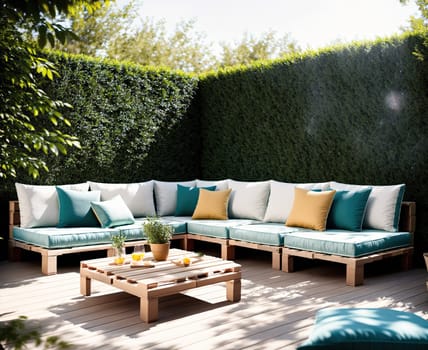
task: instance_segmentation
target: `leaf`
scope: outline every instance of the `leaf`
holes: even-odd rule
[[[56,16],[56,12],[55,5],[53,2],[49,7],[49,13],[52,18],[55,18]]]
[[[66,39],[67,35],[65,31],[63,30],[57,30],[56,29],[55,34],[57,38],[60,42],[60,43],[64,45],[66,43]]]
[[[58,121],[57,120],[54,116],[50,116],[49,118],[52,124],[56,126],[58,125]]]
[[[46,69],[47,77],[51,80],[53,80],[53,74],[52,70],[48,69]]]
[[[66,153],[67,155],[67,149],[63,144],[59,143],[56,144],[58,145],[56,145],[59,151],[60,152],[65,155]]]
[[[50,144],[49,147],[50,152],[54,154],[56,156],[58,156],[59,152],[57,146],[54,144]]]
[[[53,34],[49,32],[47,35],[47,37],[51,46],[54,47],[55,45],[55,38]]]
[[[39,28],[38,37],[38,45],[40,48],[44,48],[46,44],[47,40],[46,39],[47,28],[45,25],[41,25]]]

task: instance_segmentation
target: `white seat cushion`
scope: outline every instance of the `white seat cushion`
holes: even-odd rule
[[[269,181],[255,182],[244,182],[232,180],[229,180],[229,188],[232,190],[229,202],[229,218],[250,219],[263,220],[265,213],[268,200],[269,197],[270,185]]]
[[[17,183],[15,185],[20,208],[20,226],[25,228],[38,227],[44,227],[57,226],[59,221],[59,204],[56,186],[46,185],[32,185]],[[87,182],[83,183],[57,186],[62,188],[80,191],[88,191],[90,185]]]
[[[196,186],[196,180],[180,182],[169,182],[154,180],[154,189],[156,204],[156,211],[158,216],[174,216],[177,204],[177,184],[184,186],[192,187]]]
[[[119,195],[123,200],[135,218],[136,217],[155,216],[156,214],[154,201],[153,184],[153,180],[150,181],[137,183],[107,183],[89,182],[91,190],[97,190],[101,192],[101,201],[105,201],[110,200]]]

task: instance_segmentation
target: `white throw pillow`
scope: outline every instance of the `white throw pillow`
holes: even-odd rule
[[[294,202],[294,189],[296,186],[301,188],[308,189],[316,189],[327,190],[329,187],[329,182],[319,183],[293,183],[279,182],[271,179],[270,184],[270,194],[265,216],[264,219],[265,222],[274,222],[285,223],[288,217]]]
[[[363,188],[372,188],[368,200],[363,225],[364,228],[377,229],[393,232],[397,232],[399,228],[399,221],[401,209],[401,204],[403,199],[405,188],[404,184],[382,186],[360,185],[352,185],[335,182],[331,182],[331,188],[338,190],[357,190]]]
[[[183,186],[192,187],[196,186],[196,180],[180,182],[170,182],[160,181],[154,180],[154,190],[156,203],[157,215],[160,216],[167,216],[169,215],[174,216],[177,204],[177,183]]]
[[[265,213],[268,200],[269,197],[270,185],[269,181],[253,182],[244,182],[232,180],[229,180],[229,188],[232,189],[231,195],[229,201],[229,218],[235,218],[250,219],[263,220]]]
[[[15,184],[20,210],[20,226],[25,228],[38,227],[46,227],[57,226],[59,221],[59,205],[56,186],[44,185],[30,185],[18,183]],[[88,191],[89,187],[89,183],[81,183],[77,184],[73,184],[57,186],[62,188],[80,191]]]
[[[227,180],[219,180],[215,181],[207,180],[196,180],[196,186],[199,187],[203,187],[216,186],[216,190],[227,190],[228,188],[228,182],[229,180],[225,179]]]
[[[107,183],[89,182],[91,190],[99,190],[101,193],[101,201],[111,200],[112,199],[119,195],[123,200],[132,213],[134,217],[138,217],[155,216],[156,214],[154,202],[153,184],[153,180],[137,183]]]

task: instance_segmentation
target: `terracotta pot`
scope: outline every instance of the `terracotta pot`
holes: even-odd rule
[[[159,243],[161,244],[150,243],[150,245],[151,251],[155,260],[160,261],[165,261],[168,257],[170,245],[169,241],[168,243]]]

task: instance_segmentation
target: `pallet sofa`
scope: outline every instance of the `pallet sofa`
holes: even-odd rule
[[[295,184],[271,180],[267,181],[247,182],[227,179],[216,181],[195,180],[179,182],[150,181],[130,184],[111,184],[92,182],[74,185],[52,186],[41,186],[17,184],[18,201],[10,201],[9,253],[10,259],[18,259],[21,249],[37,252],[42,255],[42,273],[47,274],[56,274],[57,256],[77,252],[97,250],[106,250],[108,255],[112,254],[110,236],[121,231],[127,235],[127,247],[146,242],[142,226],[146,217],[156,215],[176,229],[173,239],[179,240],[182,248],[192,251],[195,240],[220,244],[222,259],[234,259],[236,246],[271,252],[272,256],[272,268],[289,272],[294,271],[294,257],[332,261],[346,265],[346,285],[356,286],[364,283],[364,264],[400,255],[403,270],[410,267],[413,250],[413,236],[415,228],[415,202],[402,202],[404,185],[382,186],[368,186],[348,185],[334,182]],[[86,208],[84,215],[93,215],[94,208],[90,203],[95,203],[112,216],[106,224],[97,217],[104,227],[97,225],[85,226],[87,217],[82,217],[81,208]],[[119,216],[124,209],[127,221]],[[95,201],[87,196],[98,196]]]

